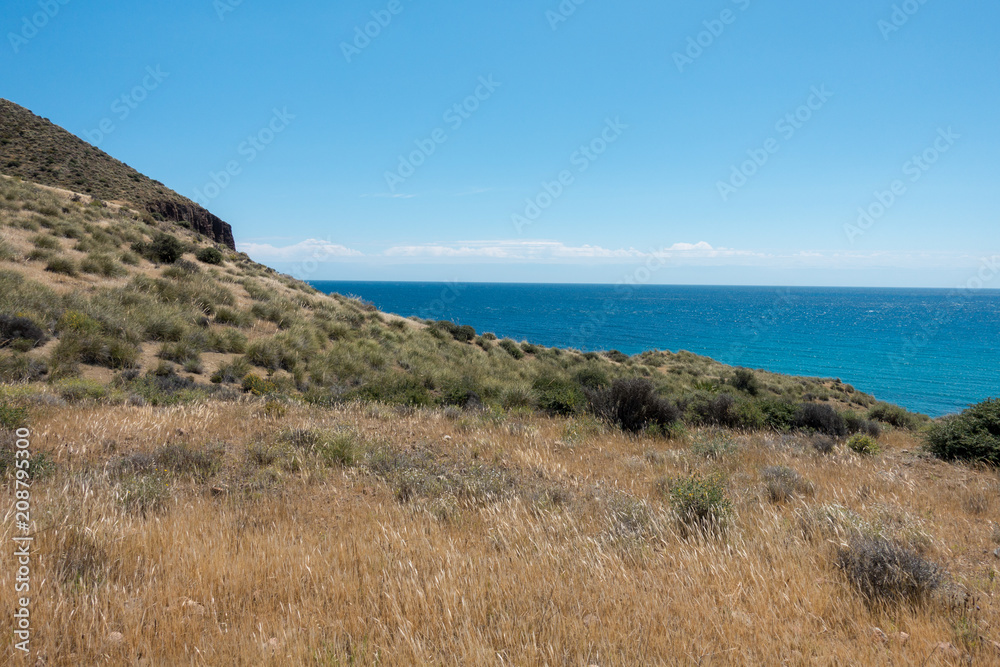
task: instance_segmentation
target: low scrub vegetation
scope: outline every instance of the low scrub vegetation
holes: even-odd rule
[[[959,415],[947,418],[931,426],[926,437],[930,451],[941,458],[987,463],[995,466],[1000,465],[1000,399],[989,399],[970,408]]]

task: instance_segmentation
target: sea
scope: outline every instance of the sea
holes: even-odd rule
[[[649,350],[690,351],[731,365],[795,375],[836,378],[878,398],[935,417],[955,413],[989,397],[1000,397],[1000,290],[868,288],[456,283],[314,281],[317,290],[362,298],[388,313],[470,325],[477,330],[541,345],[596,351],[617,350],[630,355]]]

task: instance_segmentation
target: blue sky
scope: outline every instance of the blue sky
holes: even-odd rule
[[[28,107],[188,197],[195,198],[233,225],[240,247],[256,259],[306,279],[615,282],[648,264],[653,283],[954,286],[971,279],[985,259],[997,254],[1000,76],[999,5],[993,1],[847,0],[838,3],[766,2],[759,0],[668,1],[532,0],[517,3],[392,0],[264,3],[258,0],[90,3],[79,0],[7,0],[0,11],[0,95]]]

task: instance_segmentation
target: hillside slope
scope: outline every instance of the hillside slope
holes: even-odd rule
[[[219,243],[235,249],[233,232],[229,225],[194,202],[167,188],[47,120],[8,100],[0,99],[0,173],[42,184],[80,192],[105,200],[127,203],[159,219],[188,224],[196,231]]]
[[[716,407],[735,419],[739,408],[813,400],[860,411],[875,403],[873,398],[835,380],[795,378],[758,371],[739,383],[733,369],[691,353],[649,352],[634,357],[553,349],[477,334],[468,327],[404,320],[340,295],[329,296],[171,223],[150,221],[129,208],[0,176],[0,313],[35,326],[35,334],[7,333],[0,354],[0,380],[71,383],[78,377],[153,397],[150,387],[166,377],[192,391],[215,391],[228,386],[330,402],[357,398],[415,405],[483,403],[508,408],[532,407],[561,414],[585,409],[587,394],[623,377],[647,378],[659,394],[706,409],[705,419],[716,418]],[[731,405],[713,406],[722,396],[732,396]]]

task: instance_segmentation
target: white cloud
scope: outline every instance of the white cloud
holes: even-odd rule
[[[657,256],[668,256],[672,252],[694,255],[708,253],[715,255],[722,254],[725,250],[715,250],[707,243],[679,243],[665,248],[642,251],[633,247],[613,249],[587,244],[575,246],[552,240],[497,240],[493,241],[467,241],[454,244],[429,244],[391,247],[382,254],[387,257],[402,258],[466,258],[499,259],[517,261],[560,261],[593,259],[598,260],[637,260]]]
[[[257,261],[304,261],[309,260],[322,261],[333,258],[352,257],[361,257],[363,253],[332,242],[318,239],[308,239],[293,245],[278,247],[269,244],[253,243],[244,243],[238,244],[237,248]]]

